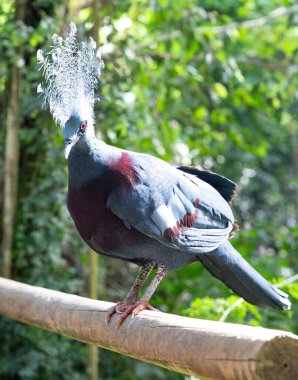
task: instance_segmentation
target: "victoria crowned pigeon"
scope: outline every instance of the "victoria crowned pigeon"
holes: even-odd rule
[[[230,204],[236,192],[236,185],[231,181],[219,175],[191,167],[174,167],[158,158],[149,155],[117,148],[97,139],[94,130],[93,111],[97,81],[103,65],[93,40],[79,44],[76,39],[76,27],[72,22],[64,37],[53,36],[54,45],[50,53],[45,58],[42,51],[38,51],[38,58],[45,75],[45,84],[38,87],[38,91],[44,93],[44,97],[55,120],[62,126],[65,140],[65,155],[68,161],[69,181],[67,204],[71,216],[80,235],[87,245],[100,254],[135,263],[141,268],[139,274],[126,298],[108,311],[106,318],[107,323],[115,312],[122,313],[116,322],[120,325],[129,314],[135,315],[145,309],[154,310],[149,301],[155,290],[168,271],[198,261],[214,276],[223,282],[237,294],[252,304],[262,306],[269,306],[276,309],[289,309],[291,304],[286,294],[269,284],[256,270],[252,268],[232,246],[229,239],[237,230]],[[155,275],[142,297],[139,293],[153,268],[157,268]]]

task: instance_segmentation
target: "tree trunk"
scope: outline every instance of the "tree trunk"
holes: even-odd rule
[[[3,235],[2,239],[3,255],[3,266],[2,270],[3,276],[8,278],[11,277],[11,262],[13,239],[15,216],[18,185],[19,144],[20,114],[22,78],[21,70],[17,64],[13,65],[11,70],[10,93],[7,114],[7,119],[5,153],[4,176],[3,207]],[[24,19],[25,4],[22,2],[16,1],[16,20],[22,22]],[[21,61],[23,57],[22,49],[20,46],[17,51],[17,55],[15,62]]]
[[[298,219],[298,183],[297,185],[298,177],[298,144],[297,127],[297,123],[293,121],[291,121],[288,128],[290,140],[292,157],[292,163],[294,175],[295,182],[294,186],[295,204],[295,209],[296,223]]]

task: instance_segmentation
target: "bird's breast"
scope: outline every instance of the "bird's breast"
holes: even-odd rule
[[[146,237],[134,229],[130,229],[126,227],[121,219],[111,212],[107,207],[107,199],[112,189],[111,189],[103,175],[102,177],[83,186],[79,189],[75,189],[70,184],[67,199],[67,205],[78,231],[85,242],[95,251],[113,256],[120,257],[127,251],[132,252],[134,247],[142,245]]]

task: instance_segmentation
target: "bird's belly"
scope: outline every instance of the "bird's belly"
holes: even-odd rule
[[[137,262],[144,261],[142,257],[142,252],[147,244],[150,244],[151,239],[143,235],[133,228],[129,229],[124,225],[123,221],[114,214],[107,208],[106,203],[107,195],[97,186],[87,186],[79,190],[75,190],[69,189],[67,201],[67,206],[79,233],[83,239],[91,248],[100,253],[114,257]]]

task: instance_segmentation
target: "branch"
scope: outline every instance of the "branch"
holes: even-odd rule
[[[281,7],[277,8],[269,13],[268,15],[264,16],[254,19],[248,20],[241,22],[233,22],[228,24],[216,26],[206,26],[198,27],[194,29],[197,34],[202,34],[206,32],[211,31],[214,33],[219,33],[228,32],[234,29],[247,29],[264,26],[264,25],[277,18],[282,16],[289,15],[294,13],[298,11],[297,5],[294,5],[290,7]]]
[[[156,312],[143,312],[133,319],[129,317],[119,329],[116,328],[116,315],[107,327],[104,320],[107,309],[113,304],[106,302],[93,300],[42,288],[32,286],[6,279],[0,277],[0,313],[4,316],[66,336],[82,342],[89,343],[141,360],[161,366],[181,373],[215,379],[227,379],[231,380],[248,379],[265,379],[298,378],[298,337],[293,334],[281,331],[241,325],[194,319]]]

